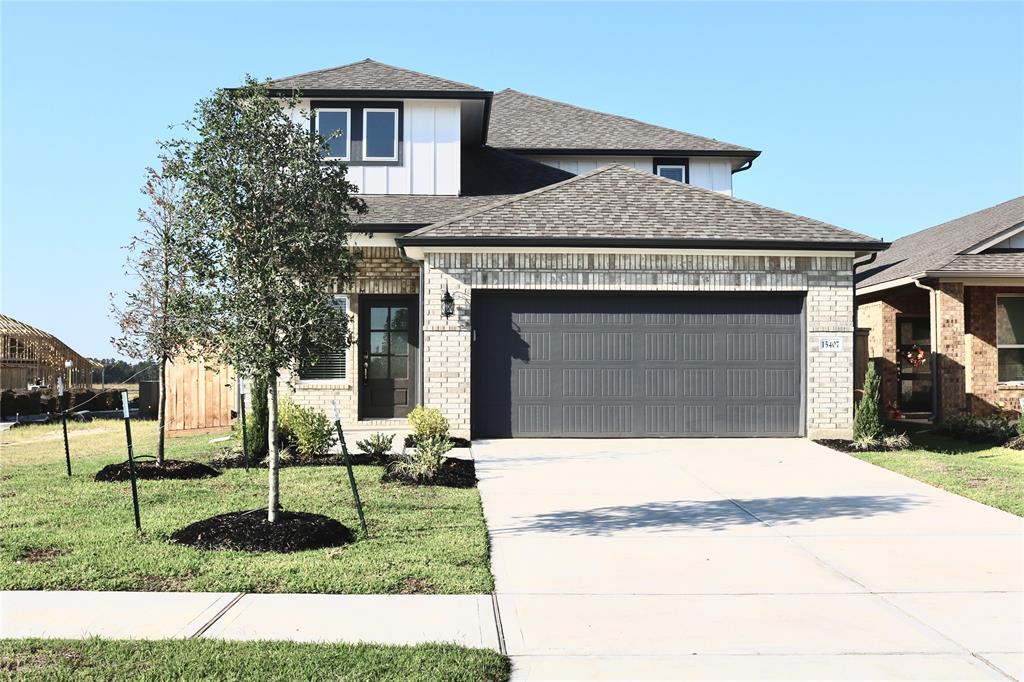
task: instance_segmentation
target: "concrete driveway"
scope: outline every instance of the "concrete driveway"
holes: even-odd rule
[[[1021,678],[1024,520],[802,440],[512,440],[475,442],[473,448],[489,530],[504,639],[518,679],[1017,679]]]

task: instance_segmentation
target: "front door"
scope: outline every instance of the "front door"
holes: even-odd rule
[[[904,413],[930,412],[932,408],[932,381],[930,331],[930,321],[929,317],[909,316],[896,316],[897,336],[897,370],[898,392],[897,407]]]
[[[361,301],[359,330],[360,370],[360,417],[367,418],[405,417],[415,404],[415,379],[418,338],[417,297],[378,297],[364,296]]]

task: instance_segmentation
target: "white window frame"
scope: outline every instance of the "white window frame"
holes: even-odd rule
[[[400,121],[399,110],[396,108],[367,108],[362,109],[362,145],[363,151],[362,160],[367,161],[398,161],[399,157],[398,136],[398,129]],[[367,117],[368,113],[391,113],[394,117],[394,128],[393,143],[394,155],[386,157],[378,157],[370,156],[365,152],[368,148],[368,138]]]
[[[998,376],[999,370],[999,350],[1003,348],[1011,349],[1016,348],[1024,348],[1024,344],[1000,344],[998,338],[998,323],[996,323],[995,338],[995,345],[997,353],[996,361],[997,381],[997,385],[1024,385],[1024,380],[1000,380]],[[999,299],[1004,298],[1024,298],[1024,293],[996,293],[996,318],[998,315]]]
[[[668,178],[660,174],[662,169],[678,169],[682,171],[682,177],[680,183],[687,184],[687,169],[686,165],[680,164],[668,164],[662,165],[660,164],[656,166],[655,171],[656,175],[668,179],[674,180],[674,178]]]
[[[351,386],[352,383],[350,370],[352,349],[355,344],[353,344],[344,350],[344,376],[339,378],[319,379],[302,379],[297,370],[296,372],[299,385],[340,385]],[[331,298],[336,307],[340,301],[344,301],[344,314],[348,317],[351,325],[351,300],[349,294],[332,294]]]
[[[322,157],[326,160],[341,161],[349,161],[351,158],[351,142],[353,125],[351,108],[318,108],[316,111],[316,131],[320,135],[320,124],[319,117],[321,112],[334,112],[332,113],[344,112],[347,114],[348,128],[345,132],[344,138],[345,148],[345,156],[341,157],[337,156],[330,156]]]

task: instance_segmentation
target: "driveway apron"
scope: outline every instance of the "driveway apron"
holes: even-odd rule
[[[1024,520],[800,439],[614,440],[523,439],[474,442],[473,449],[492,546],[492,562],[505,645],[520,679],[1021,679]]]

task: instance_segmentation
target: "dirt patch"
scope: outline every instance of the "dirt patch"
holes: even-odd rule
[[[1024,450],[1024,436],[1018,436],[1013,438],[1002,446],[1013,450]]]
[[[16,493],[12,491],[4,491],[0,492],[0,499],[12,498],[12,497],[16,496]]]
[[[27,563],[41,563],[51,561],[62,556],[69,554],[71,550],[53,547],[44,547],[42,548],[30,548],[25,550],[17,557],[17,561],[23,561]]]
[[[422,594],[432,592],[432,586],[426,581],[416,578],[409,577],[404,580],[399,591],[400,594]]]
[[[265,508],[224,514],[196,522],[171,534],[171,540],[176,543],[209,550],[231,550],[251,552],[291,552],[339,546],[353,542],[355,538],[351,530],[336,520],[322,515],[300,512],[280,511],[276,523],[268,523]]]
[[[8,481],[13,479],[13,475],[0,475],[0,481]]]
[[[187,591],[187,587],[194,575],[190,574],[183,576],[166,576],[149,574],[139,576],[137,587],[131,589],[136,589],[139,591]]]
[[[136,478],[147,480],[170,479],[182,480],[187,479],[198,479],[219,476],[220,472],[202,463],[190,461],[166,460],[163,466],[158,466],[154,459],[135,462]],[[130,464],[126,461],[114,464],[107,465],[96,474],[95,480],[102,482],[121,482],[130,480]]]
[[[16,654],[10,658],[0,659],[0,672],[9,673],[27,672],[31,671],[38,672],[59,664],[66,663],[76,666],[82,664],[85,658],[83,654],[75,649],[60,647],[48,652],[41,652],[33,647],[28,654]]]
[[[438,476],[428,481],[414,481],[389,470],[382,477],[381,482],[386,483],[395,483],[407,485],[426,485],[459,488],[471,488],[476,486],[475,466],[474,461],[456,458],[445,458]]]

